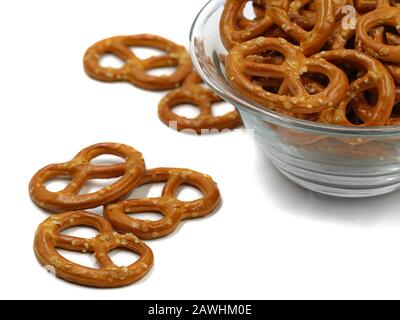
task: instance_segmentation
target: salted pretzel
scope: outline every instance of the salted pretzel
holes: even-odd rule
[[[337,107],[324,110],[321,114],[320,122],[342,125],[355,126],[347,117],[347,109],[350,102],[354,100],[356,96],[368,90],[376,89],[378,93],[376,105],[370,118],[361,125],[366,126],[377,126],[384,125],[390,117],[395,99],[394,92],[395,89],[393,80],[389,73],[379,61],[366,54],[353,50],[341,49],[343,50],[333,50],[320,53],[314,57],[322,58],[334,64],[339,64],[346,62],[356,66],[362,67],[366,72],[364,75],[358,78],[351,83],[345,97]]]
[[[385,33],[385,28],[384,26],[380,26],[371,30],[371,36],[373,40],[380,43],[384,43],[385,37],[386,39],[388,44],[396,46],[396,45],[400,45],[400,40],[399,36],[396,36],[391,33]],[[400,64],[396,63],[385,62],[384,64],[392,76],[394,80],[397,85],[400,85]]]
[[[64,163],[54,164],[49,165],[38,171],[30,181],[29,190],[31,198],[39,207],[54,212],[77,210],[92,208],[117,200],[131,191],[139,182],[146,169],[143,158],[141,153],[129,146],[121,144],[111,143],[100,143],[88,147],[79,152],[72,160]],[[93,193],[83,194],[78,193],[89,179],[107,179],[121,177],[116,182]],[[72,179],[68,186],[62,190],[57,192],[52,192],[46,189],[45,183],[50,180],[57,177],[71,177]],[[125,159],[124,163],[109,165],[94,165],[89,162],[93,159],[104,154],[109,154],[121,157]]]
[[[400,62],[400,45],[391,45],[374,40],[369,33],[373,29],[382,26],[390,26],[396,28],[397,31],[400,31],[400,8],[391,6],[389,0],[377,0],[377,8],[362,16],[358,20],[356,31],[357,36],[361,43],[363,48],[370,54],[380,60],[390,62]]]
[[[132,234],[119,234],[114,231],[110,223],[105,219],[97,215],[82,211],[73,211],[50,217],[40,224],[36,232],[34,242],[34,247],[35,253],[40,263],[51,271],[54,271],[56,276],[70,282],[86,286],[107,288],[108,287],[122,287],[136,282],[145,276],[150,270],[153,264],[153,253],[149,247]],[[96,259],[99,265],[99,269],[91,268],[78,264],[68,260],[58,253],[57,249],[61,249],[78,252],[88,253],[92,253]],[[140,256],[139,260],[128,266],[116,266],[107,254],[116,248],[122,248],[136,253]],[[77,226],[89,226],[97,229],[99,233],[95,238],[89,239],[74,237],[60,233],[66,229]]]
[[[169,40],[155,35],[145,34],[140,35],[118,36],[99,41],[87,50],[84,57],[84,65],[86,73],[91,77],[97,80],[109,82],[126,81],[131,83],[138,87],[150,90],[163,90],[178,87],[192,70],[192,66],[190,58],[186,48],[180,46]],[[166,52],[166,55],[154,56],[144,60],[138,58],[130,48],[133,46],[147,47],[159,49]],[[101,67],[100,60],[106,54],[112,54],[123,60],[125,63],[121,68]],[[176,67],[175,73],[169,75],[154,76],[147,73],[149,70],[164,67]]]
[[[346,76],[342,70],[322,59],[312,57],[307,59],[298,47],[288,43],[285,39],[279,38],[268,38],[260,37],[244,43],[230,50],[226,60],[226,69],[227,77],[236,89],[245,96],[252,99],[265,106],[271,108],[276,108],[296,113],[315,113],[336,105],[343,99],[348,87],[348,81]],[[287,83],[293,96],[281,95],[265,91],[263,87],[257,83],[251,80],[251,76],[267,78],[275,78],[284,79]],[[329,80],[329,84],[320,92],[312,95],[308,93],[301,80],[301,76],[308,72],[319,73],[325,75]],[[285,58],[284,62],[279,65],[264,63],[259,63],[247,57],[271,50],[281,53]]]
[[[179,131],[190,129],[195,131],[200,134],[207,130],[216,130],[220,131],[224,129],[232,129],[241,125],[241,119],[239,114],[236,110],[229,112],[225,115],[217,116],[212,115],[212,104],[224,101],[210,89],[201,86],[202,81],[195,71],[186,78],[182,87],[168,93],[159,103],[158,112],[159,118],[169,127],[174,126]],[[189,103],[197,106],[200,110],[200,114],[194,118],[187,118],[176,114],[173,110],[174,107],[183,103]]]
[[[313,0],[296,0],[291,3],[287,11],[285,1],[267,0],[267,12],[272,21],[291,37],[298,41],[301,49],[306,57],[317,52],[324,46],[335,26],[335,7],[332,0],[315,0],[315,11],[316,15],[315,19],[315,23],[311,31],[306,31],[290,19],[290,15],[297,15],[298,11],[305,5],[311,2]]]
[[[131,199],[110,204],[105,206],[104,211],[104,216],[111,222],[115,229],[124,232],[130,232],[143,239],[153,239],[165,236],[173,232],[182,220],[206,216],[213,211],[218,204],[220,197],[218,189],[215,182],[209,176],[187,169],[163,168],[155,168],[147,171],[146,175],[141,180],[140,185],[159,182],[166,182],[160,198],[135,199]],[[204,197],[200,199],[192,201],[181,201],[176,198],[176,192],[181,185],[190,185],[198,188],[203,192]],[[150,221],[133,218],[127,215],[127,213],[138,213],[152,211],[161,213],[164,217],[158,221]]]
[[[273,26],[273,22],[265,10],[263,17],[259,17],[252,21],[248,20],[247,23],[243,23],[243,10],[248,1],[249,0],[227,0],[224,9],[220,22],[220,31],[221,39],[225,47],[229,49],[240,43],[244,42],[253,38],[264,34],[267,30]],[[265,3],[258,1],[257,6],[265,6]],[[288,0],[284,0],[287,7]],[[242,23],[238,23],[238,19],[242,21]]]

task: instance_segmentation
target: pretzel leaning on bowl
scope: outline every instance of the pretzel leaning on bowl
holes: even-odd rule
[[[193,130],[199,134],[216,130],[220,131],[226,129],[233,129],[241,125],[241,119],[238,111],[234,110],[220,116],[214,116],[212,113],[212,105],[223,101],[214,91],[201,85],[202,81],[196,72],[192,72],[185,80],[182,87],[169,92],[160,102],[158,108],[158,114],[161,121],[168,126],[176,128],[178,131],[189,130]],[[189,118],[181,116],[173,111],[174,107],[183,103],[189,103],[198,107],[200,111],[199,115],[194,118]]]

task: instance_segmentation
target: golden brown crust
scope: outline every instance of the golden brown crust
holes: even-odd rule
[[[180,46],[169,40],[155,35],[145,34],[140,35],[118,36],[102,40],[90,47],[86,52],[84,58],[84,65],[86,73],[91,77],[97,80],[109,82],[126,81],[131,83],[138,87],[150,90],[161,90],[170,89],[178,87],[192,70],[192,66],[190,58],[186,48]],[[159,49],[167,53],[161,56],[153,56],[144,60],[138,58],[129,48],[133,46],[147,47]],[[101,67],[100,60],[103,55],[108,53],[113,54],[126,62],[121,68]],[[154,76],[147,73],[150,69],[175,66],[176,70],[172,75],[158,76]]]
[[[336,105],[344,98],[348,84],[348,80],[343,71],[323,59],[312,57],[306,58],[298,47],[291,44],[284,39],[280,38],[269,38],[259,37],[237,46],[229,51],[226,61],[226,69],[227,77],[239,92],[267,107],[271,107],[296,113],[315,113]],[[280,78],[286,80],[291,90],[293,96],[284,96],[265,91],[262,86],[250,79],[250,76],[256,76],[266,78]],[[330,81],[326,88],[320,92],[312,95],[308,93],[301,80],[301,76],[308,72],[320,73],[328,77]],[[259,54],[269,50],[277,51],[282,54],[285,58],[284,62],[279,65],[264,63],[260,63],[248,58],[250,56]]]
[[[105,206],[104,211],[104,216],[109,220],[116,230],[123,232],[130,232],[143,239],[153,239],[163,237],[173,232],[182,220],[203,217],[211,213],[215,209],[219,202],[220,198],[219,191],[216,184],[211,177],[201,173],[186,169],[166,168],[155,168],[147,171],[146,175],[144,175],[139,185],[158,182],[165,182],[161,198],[131,199],[110,204]],[[204,197],[200,199],[192,201],[181,201],[176,198],[176,192],[181,185],[190,185],[198,188],[203,192]],[[158,221],[150,221],[133,218],[127,215],[127,213],[134,213],[147,212],[154,211],[162,214],[164,218]]]
[[[104,288],[125,286],[136,282],[145,276],[149,271],[153,264],[153,254],[150,248],[143,243],[135,236],[131,234],[126,234],[122,235],[114,232],[110,223],[102,217],[82,211],[73,211],[50,217],[40,224],[36,232],[34,242],[34,249],[37,257],[41,264],[55,272],[56,276],[70,282],[86,286],[99,287]],[[99,265],[99,269],[91,268],[77,264],[68,260],[58,253],[56,249],[62,249],[93,254]],[[140,257],[138,261],[126,267],[116,266],[109,257],[107,253],[118,248],[123,248],[137,253]],[[91,239],[86,239],[69,236],[61,233],[63,230],[77,226],[88,226],[96,228],[100,234]]]
[[[112,143],[99,143],[86,148],[81,151],[70,161],[63,163],[49,165],[38,171],[33,177],[29,185],[29,190],[31,198],[39,207],[52,212],[58,212],[93,208],[119,199],[131,191],[139,182],[146,169],[142,154],[133,148],[127,145]],[[120,177],[118,181],[96,192],[88,194],[78,194],[81,189],[88,179],[106,179]],[[71,182],[65,189],[58,192],[52,192],[46,189],[45,183],[50,180],[61,176],[66,176],[72,178]],[[125,163],[110,165],[93,165],[89,162],[96,157],[105,154],[109,154],[119,156],[125,159]]]
[[[315,22],[311,31],[304,30],[302,27],[295,23],[290,19],[290,15],[297,15],[301,7],[311,2],[311,0],[297,0],[291,2],[287,10],[287,1],[267,0],[267,12],[272,21],[277,25],[286,33],[291,37],[297,40],[301,49],[305,56],[308,56],[317,52],[323,47],[335,27],[335,6],[333,0],[315,0]]]
[[[239,113],[235,110],[220,116],[214,116],[212,113],[212,104],[224,101],[210,89],[205,87],[201,86],[201,78],[194,72],[187,77],[182,87],[169,92],[160,102],[158,108],[158,113],[160,120],[168,126],[173,127],[180,131],[189,129],[194,131],[199,134],[205,133],[206,130],[212,132],[215,130],[221,131],[225,129],[233,129],[241,125],[241,119]],[[187,118],[179,115],[172,111],[174,107],[183,103],[189,103],[198,107],[200,111],[199,115],[194,118]]]
[[[400,63],[400,46],[387,44],[381,42],[374,39],[369,33],[373,29],[382,26],[390,26],[400,31],[400,7],[391,7],[389,0],[378,0],[376,9],[364,15],[358,20],[356,32],[357,36],[361,43],[363,48],[367,50],[368,53],[382,61]]]
[[[369,111],[368,116],[362,126],[378,126],[385,125],[389,118],[393,108],[395,96],[395,88],[393,80],[389,73],[379,61],[363,53],[353,50],[333,50],[320,53],[315,56],[326,60],[333,63],[342,63],[345,61],[351,64],[359,66],[366,70],[366,74],[351,83],[345,97],[341,102],[337,108],[325,110],[321,113],[320,122],[343,125],[352,126],[355,125],[347,119],[347,110],[348,104],[360,94],[368,90],[376,89],[378,93],[377,102],[373,110]]]
[[[243,19],[243,9],[248,0],[227,0],[223,12],[220,23],[220,33],[223,44],[228,49],[230,49],[236,45],[251,39],[255,37],[263,35],[268,29],[272,27],[273,22],[265,10],[263,16],[259,17],[252,21]],[[264,1],[256,1],[256,6],[262,7],[266,5]],[[259,10],[257,14],[260,14]]]

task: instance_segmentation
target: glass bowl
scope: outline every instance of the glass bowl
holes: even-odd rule
[[[400,126],[380,127],[350,127],[327,125],[298,119],[281,115],[243,97],[230,85],[225,76],[223,60],[227,52],[221,41],[219,33],[219,22],[226,0],[210,0],[195,19],[190,36],[190,52],[195,67],[202,79],[225,100],[233,105],[240,113],[246,128],[254,130],[254,135],[257,141],[275,167],[291,180],[300,185],[310,190],[329,195],[343,197],[368,197],[387,193],[400,188]]]

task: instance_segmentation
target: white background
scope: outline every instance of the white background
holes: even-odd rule
[[[162,94],[142,91],[128,84],[107,84],[91,80],[83,72],[82,57],[87,47],[100,39],[120,34],[152,33],[161,35],[182,44],[187,44],[189,29],[195,15],[205,2],[204,0],[100,1],[13,0],[0,2],[1,62],[0,76],[1,134],[2,146],[0,195],[1,199],[0,244],[1,298],[150,299],[204,299],[225,298],[229,299],[308,298],[400,298],[400,231],[399,192],[373,199],[353,200],[335,199],[307,192],[282,177],[266,160],[254,145],[252,138],[239,131],[220,135],[198,137],[176,133],[162,124],[157,118],[157,104]],[[212,175],[219,185],[223,198],[223,206],[209,218],[185,223],[176,233],[164,239],[148,242],[154,251],[155,265],[149,276],[137,283],[121,289],[104,290],[80,287],[54,278],[42,268],[35,258],[32,247],[34,233],[38,224],[48,216],[30,202],[27,189],[30,177],[44,165],[68,160],[84,147],[101,141],[114,141],[132,145],[144,154],[148,168],[161,166],[186,167]],[[82,261],[93,263],[88,257]]]

